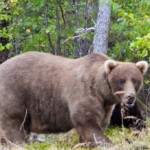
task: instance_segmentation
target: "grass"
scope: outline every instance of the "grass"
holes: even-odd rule
[[[98,147],[93,149],[96,150],[149,150],[150,148],[150,120],[147,120],[146,125],[147,123],[147,129],[140,132],[138,132],[131,128],[130,129],[122,128],[115,127],[107,129],[106,134],[113,142],[114,144],[115,145],[109,148],[103,147]],[[33,143],[23,146],[25,147],[13,146],[15,147],[10,150],[72,150],[74,145],[75,146],[78,142],[78,136],[74,130],[73,130],[65,134],[63,134],[51,135],[47,137],[47,141],[49,142],[39,143]],[[79,148],[77,150],[90,150],[93,148]],[[2,148],[2,146],[0,146],[0,150],[6,150],[10,149],[9,147]],[[137,135],[138,133],[138,137]]]

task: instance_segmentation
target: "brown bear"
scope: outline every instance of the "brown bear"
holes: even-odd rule
[[[142,86],[143,78],[143,74],[147,71],[148,65],[144,60],[135,64],[128,62],[117,62],[104,55],[100,54],[92,53],[84,57],[77,59],[69,59],[41,52],[28,52],[10,59],[0,65],[0,127],[5,140],[16,143],[22,143],[27,142],[30,132],[41,133],[54,133],[65,132],[73,128],[75,128],[80,137],[80,142],[90,142],[96,145],[97,144],[102,142],[111,143],[108,137],[103,134],[109,124],[111,115],[115,105],[116,104],[121,102],[128,106],[133,106],[136,100],[136,96]]]

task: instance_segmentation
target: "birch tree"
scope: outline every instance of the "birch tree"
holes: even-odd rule
[[[95,28],[95,33],[93,43],[93,48],[94,48],[93,52],[98,53],[102,53],[107,54],[108,48],[108,36],[109,30],[110,18],[111,12],[110,1],[108,0],[100,0],[99,3],[99,10],[98,14],[97,21]]]

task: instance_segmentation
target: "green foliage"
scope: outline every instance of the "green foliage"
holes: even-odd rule
[[[11,39],[11,35],[8,33],[8,29],[6,27],[9,21],[10,21],[9,6],[5,3],[2,1],[0,3],[0,41],[1,39],[0,44],[0,51],[2,51],[6,49],[11,50],[12,48],[12,46],[9,42],[8,44],[5,42]]]
[[[27,150],[47,150],[52,148],[52,144],[48,143],[41,143],[43,144],[37,143],[33,143],[27,146]]]
[[[148,33],[148,34],[142,37],[136,38],[136,40],[131,43],[130,46],[131,51],[134,52],[135,56],[141,58],[142,58],[148,57],[148,59],[149,63],[150,61],[150,57],[147,56],[149,56],[150,54],[150,33]]]
[[[29,1],[25,0],[9,0],[6,2],[0,2],[0,21],[5,20],[10,23],[8,28],[0,28],[0,37],[8,38],[10,42],[6,45],[0,45],[0,52],[6,48],[13,51],[13,53],[19,51],[24,52],[32,50],[37,51],[44,51],[67,56],[68,57],[74,57],[75,52],[79,49],[83,49],[89,50],[93,40],[94,33],[92,32],[85,34],[80,37],[76,37],[75,31],[81,28],[85,28],[94,26],[94,19],[96,22],[98,7],[98,0],[91,1],[91,0],[75,2],[67,0],[65,1],[54,1],[40,0],[42,1],[33,0]],[[115,59],[126,60],[134,60],[132,61],[143,59],[150,61],[149,55],[150,53],[149,39],[150,35],[150,4],[149,0],[145,0],[137,1],[139,0],[131,1],[132,0],[126,1],[115,0],[111,1],[112,7],[112,15],[110,27],[109,46],[109,55]],[[66,41],[66,39],[70,39]]]
[[[0,51],[2,51],[6,48],[3,46],[2,46],[1,42],[0,45]]]
[[[47,137],[47,142],[41,143],[37,143],[37,142],[29,144],[30,145],[26,145],[26,148],[29,150],[35,150],[33,149],[40,150],[51,150],[49,149],[56,150],[62,149],[65,150],[72,149],[73,146],[78,143],[78,136],[75,131],[76,130],[71,130],[71,131],[65,134],[51,134],[51,135]],[[40,135],[42,139],[43,137],[44,139],[44,135]]]
[[[150,37],[149,32],[150,34],[150,19],[149,21],[150,15],[150,3],[148,0],[144,0],[138,1],[139,0],[133,1],[123,1],[114,0],[112,10],[112,19],[110,33],[110,45],[111,43],[110,49],[111,49],[109,53],[111,56],[117,59],[118,58],[121,60],[136,60],[145,59],[149,60],[150,58],[148,58],[148,54],[150,54],[149,37]]]
[[[19,51],[24,52],[32,50],[37,51],[43,51],[55,53],[62,55],[69,56],[67,57],[72,57],[78,46],[77,40],[73,38],[65,42],[64,42],[67,38],[75,36],[75,31],[80,28],[91,26],[95,25],[92,20],[96,13],[95,9],[86,14],[85,11],[87,11],[90,5],[96,6],[97,3],[89,1],[85,2],[85,1],[76,2],[70,1],[51,1],[43,0],[39,1],[35,0],[28,1],[24,0],[12,0],[4,5],[9,5],[11,9],[10,8],[11,14],[11,21],[8,30],[9,33],[12,38],[9,42],[14,46],[13,52]],[[85,39],[91,37],[92,40],[93,34],[89,35],[82,38]]]

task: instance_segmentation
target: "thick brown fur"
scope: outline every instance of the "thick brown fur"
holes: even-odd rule
[[[114,108],[114,104],[119,103],[125,99],[124,94],[116,95],[115,92],[128,90],[138,92],[142,85],[143,75],[139,68],[137,68],[135,64],[129,63],[117,62],[117,66],[110,65],[109,72],[105,71],[109,69],[103,64],[109,59],[107,56],[93,53],[78,59],[69,59],[41,52],[28,52],[10,59],[3,63],[0,67],[0,125],[4,138],[8,141],[19,143],[27,142],[30,132],[41,133],[54,133],[65,132],[73,128],[76,129],[80,137],[81,142],[95,142],[95,140],[111,143],[110,139],[103,134],[109,124],[111,115]],[[118,79],[122,78],[127,81],[124,85]],[[132,78],[136,79],[137,83],[133,83]]]

